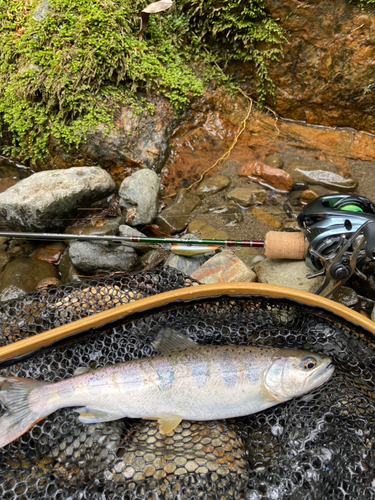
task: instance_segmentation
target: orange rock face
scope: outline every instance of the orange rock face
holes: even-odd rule
[[[279,20],[281,26],[289,33],[288,42],[283,45],[284,57],[268,64],[269,74],[276,86],[276,104],[270,98],[268,104],[283,117],[326,126],[349,127],[375,133],[375,88],[374,84],[375,64],[375,9],[370,7],[363,11],[347,0],[330,0],[310,2],[302,2],[298,0],[265,0],[266,9],[272,17]],[[248,91],[255,94],[254,84],[248,74],[252,69],[248,66],[241,69],[242,74],[248,78]]]
[[[289,192],[293,186],[293,181],[291,175],[280,169],[272,167],[258,161],[253,161],[239,168],[238,175],[248,178],[251,180],[283,192]]]

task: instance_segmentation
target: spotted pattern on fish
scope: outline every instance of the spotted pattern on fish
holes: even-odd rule
[[[235,386],[237,381],[237,369],[234,361],[228,351],[223,351],[219,356],[219,361],[221,370],[222,378],[226,387],[230,388]]]
[[[69,379],[63,382],[66,382],[58,387],[58,392],[59,396],[63,397],[68,396],[74,393],[76,389],[74,382]]]
[[[151,363],[156,371],[157,375],[157,385],[160,391],[165,391],[171,389],[174,381],[174,371],[173,367],[170,362],[166,359],[160,359],[155,362]]]
[[[193,380],[195,386],[199,388],[204,387],[207,383],[209,379],[210,374],[208,364],[206,361],[205,357],[196,352],[195,357],[190,356],[188,360],[188,364]]]

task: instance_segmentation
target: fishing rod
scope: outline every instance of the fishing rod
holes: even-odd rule
[[[368,199],[356,194],[338,194],[320,196],[305,206],[296,219],[302,232],[290,232],[268,231],[264,241],[237,240],[194,239],[150,237],[142,236],[110,236],[46,233],[0,232],[0,237],[39,240],[52,240],[67,241],[74,240],[111,242],[149,245],[151,247],[169,243],[171,252],[186,255],[202,253],[222,247],[247,247],[264,248],[264,255],[270,259],[282,259],[305,260],[306,265],[314,271],[307,278],[324,276],[324,282],[315,293],[327,297],[343,284],[354,274],[366,280],[365,275],[359,269],[362,265],[375,260],[375,205]],[[336,282],[328,291],[331,280]],[[198,251],[193,251],[194,246]]]
[[[120,236],[84,235],[49,233],[9,232],[0,232],[0,237],[29,239],[34,240],[63,241],[77,240],[78,241],[127,243],[133,243],[142,244],[153,246],[156,244],[171,244],[177,254],[178,252],[178,247],[203,246],[207,247],[206,252],[216,249],[221,246],[228,247],[240,247],[265,248],[265,255],[269,258],[279,258],[300,259],[304,258],[305,252],[305,245],[302,233],[286,233],[272,231],[268,232],[264,241],[238,240],[195,239],[149,237],[143,236]]]

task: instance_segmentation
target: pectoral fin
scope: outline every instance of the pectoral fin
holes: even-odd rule
[[[119,415],[112,413],[99,410],[91,409],[86,407],[82,407],[75,410],[81,415],[77,418],[83,423],[88,424],[104,422],[115,420],[122,417]]]
[[[198,344],[182,333],[169,328],[160,331],[152,344],[154,349],[159,353],[166,353],[178,350],[194,347],[198,347]]]
[[[158,422],[159,428],[159,432],[162,434],[167,434],[175,429],[183,419],[182,417],[175,415],[171,415],[165,414],[167,415],[161,415],[154,417],[145,417],[144,420],[157,420]]]

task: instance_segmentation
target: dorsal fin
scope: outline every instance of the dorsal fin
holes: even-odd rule
[[[157,335],[154,342],[152,344],[153,348],[159,353],[165,353],[169,352],[198,346],[198,344],[192,340],[182,333],[168,328],[160,331]]]

